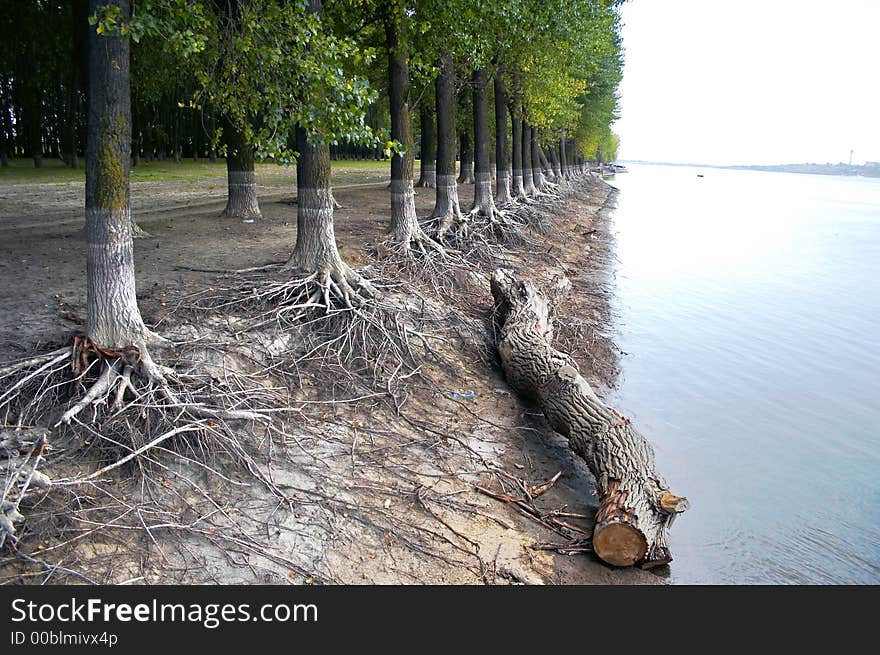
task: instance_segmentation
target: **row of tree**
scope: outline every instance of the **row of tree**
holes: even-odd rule
[[[490,98],[501,88],[495,105],[515,102],[539,129],[545,144],[567,131],[581,153],[589,157],[613,156],[615,140],[610,130],[620,66],[615,14],[601,3],[476,2],[413,2],[394,8],[393,3],[344,1],[327,4],[321,22],[322,35],[310,35],[301,20],[307,3],[248,0],[144,0],[134,5],[131,75],[132,103],[132,161],[205,156],[215,158],[219,150],[236,152],[243,137],[258,156],[289,161],[295,140],[288,116],[275,120],[267,114],[282,109],[272,101],[306,80],[291,67],[282,73],[282,55],[302,55],[307,40],[312,40],[311,73],[347,79],[351,89],[330,81],[341,108],[347,108],[335,127],[346,127],[330,141],[333,156],[360,158],[385,156],[390,120],[388,62],[376,54],[389,46],[388,38],[403,38],[408,58],[407,70],[413,89],[410,109],[418,107],[421,159],[431,162],[436,146],[433,86],[445,55],[453,56],[457,117],[454,125],[465,181],[471,181],[476,137],[468,114],[473,70],[481,69]],[[57,157],[76,168],[86,144],[88,70],[85,55],[90,16],[87,0],[35,0],[16,4],[16,10],[0,16],[0,37],[9,46],[0,52],[0,160],[5,165],[9,156],[30,156],[38,167],[46,156]],[[497,112],[489,114],[490,161],[503,151],[503,170],[508,170],[509,139],[491,149],[493,136],[508,119]],[[400,36],[388,35],[383,26],[394,12],[405,12]],[[270,138],[266,128],[277,129],[287,127]]]
[[[321,0],[138,0],[135,6],[124,0],[35,1],[2,20],[11,48],[2,50],[3,146],[8,153],[28,150],[37,163],[50,143],[74,166],[80,142],[87,146],[87,239],[99,239],[89,253],[130,268],[131,254],[118,222],[130,222],[128,171],[139,156],[160,156],[166,147],[179,155],[224,149],[229,174],[227,216],[259,216],[253,161],[259,157],[297,165],[299,236],[290,262],[301,270],[321,272],[346,303],[368,292],[364,282],[339,257],[333,236],[333,200],[330,186],[331,148],[379,148],[391,161],[390,239],[406,254],[437,252],[464,232],[473,215],[496,221],[499,207],[541,193],[549,178],[563,178],[597,151],[612,152],[617,87],[622,73],[617,3],[603,0],[334,0],[322,6]],[[125,284],[113,293],[113,302],[90,306],[89,336],[106,348],[145,344],[146,332],[135,305],[133,270],[122,276],[90,270],[90,291]],[[419,185],[436,188],[435,231],[427,235],[417,218],[414,203],[414,137],[411,117],[419,110],[422,170]],[[469,179],[472,152],[475,201],[469,213],[460,209],[456,181],[456,151],[462,150],[462,182]],[[127,318],[99,318],[121,302]],[[387,130],[382,124],[382,108],[387,108]]]

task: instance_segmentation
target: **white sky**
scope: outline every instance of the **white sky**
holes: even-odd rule
[[[613,128],[621,137],[619,159],[715,164],[757,164],[848,161],[852,148],[854,164],[880,160],[880,0],[631,0],[621,7],[626,66],[621,87],[621,118]]]

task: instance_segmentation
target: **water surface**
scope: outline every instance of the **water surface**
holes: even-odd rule
[[[689,496],[692,508],[672,526],[674,583],[880,583],[880,210],[880,179],[639,165],[610,182],[621,190],[613,217],[618,259],[614,307],[623,357],[620,385],[612,399],[656,446],[659,467],[675,492]]]

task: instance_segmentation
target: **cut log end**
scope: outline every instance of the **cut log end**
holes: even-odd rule
[[[611,480],[602,497],[596,519],[593,536],[593,549],[597,556],[607,563],[616,566],[632,566],[643,561],[648,553],[648,543],[645,535],[638,527],[638,519],[627,505],[628,492],[621,488],[619,480]]]
[[[597,525],[594,531],[593,540],[593,549],[597,556],[607,563],[616,566],[625,567],[632,566],[644,560],[647,553],[647,542],[644,534],[633,525],[621,519],[616,518]]]

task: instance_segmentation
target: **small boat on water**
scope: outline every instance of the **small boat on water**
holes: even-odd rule
[[[624,165],[611,163],[610,166],[614,173],[624,173],[628,172],[628,170]]]

